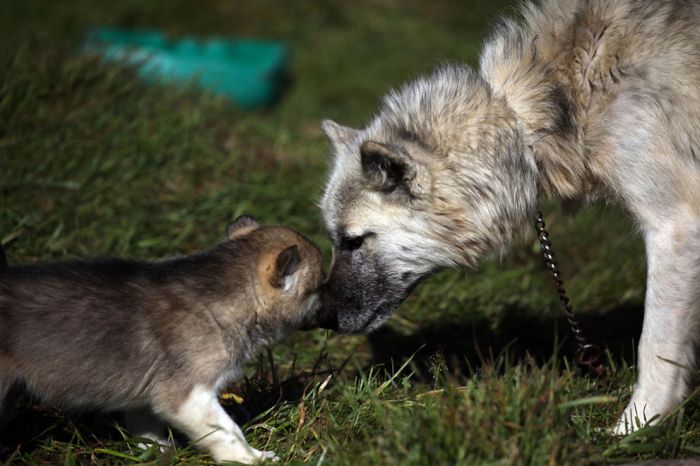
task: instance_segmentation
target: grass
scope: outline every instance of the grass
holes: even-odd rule
[[[447,2],[383,1],[338,2],[206,1],[149,2],[23,1],[0,0],[0,70],[0,237],[13,264],[76,256],[115,255],[153,257],[190,252],[210,246],[222,237],[227,220],[246,212],[267,223],[284,223],[305,233],[329,253],[316,205],[328,167],[328,149],[318,126],[323,117],[358,126],[371,116],[383,92],[444,61],[475,62],[480,43],[497,14],[514,10],[504,1]],[[634,378],[634,343],[641,327],[645,272],[643,247],[629,219],[614,207],[593,207],[570,217],[547,205],[545,209],[571,295],[592,338],[608,344],[614,366],[608,379],[591,380],[569,366],[570,349],[559,307],[532,237],[505,257],[486,261],[477,271],[445,271],[419,287],[383,329],[369,336],[337,336],[318,331],[295,335],[272,348],[247,370],[248,379],[228,389],[227,406],[245,426],[253,446],[275,450],[286,464],[594,464],[700,455],[700,413],[697,395],[661,425],[620,440],[604,434],[627,401]],[[143,85],[132,70],[77,54],[84,32],[97,25],[162,28],[171,34],[236,35],[279,38],[291,46],[293,82],[282,102],[267,111],[241,112],[224,99],[196,89]],[[190,447],[161,452],[135,448],[138,441],[116,427],[120,418],[89,414],[69,415],[35,403],[14,427],[22,447],[3,454],[6,464],[207,464],[209,457]]]

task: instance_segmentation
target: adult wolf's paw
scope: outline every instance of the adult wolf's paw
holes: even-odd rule
[[[655,424],[661,416],[657,415],[648,418],[646,409],[639,410],[636,403],[630,403],[630,405],[625,409],[615,425],[610,430],[611,435],[620,436],[625,436],[644,427]]]

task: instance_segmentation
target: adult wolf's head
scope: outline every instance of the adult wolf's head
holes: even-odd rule
[[[494,95],[484,80],[466,67],[446,67],[385,97],[380,112],[366,128],[359,130],[344,127],[327,120],[321,125],[331,143],[334,155],[333,169],[320,205],[334,249],[325,305],[336,308],[338,330],[342,332],[368,332],[380,326],[420,280],[440,268],[457,265],[473,265],[480,255],[505,247],[533,212],[536,195],[536,166],[527,153],[517,118],[504,99]]]

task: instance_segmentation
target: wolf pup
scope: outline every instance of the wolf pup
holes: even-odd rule
[[[254,355],[258,347],[277,341],[286,331],[319,326],[319,288],[323,280],[322,257],[317,247],[291,229],[258,225],[250,216],[239,217],[228,229],[228,240],[208,251],[156,262],[107,259],[0,268],[0,407],[11,386],[18,382],[46,402],[67,406],[127,411],[126,422],[139,435],[157,439],[163,430],[161,419],[185,433],[218,462],[229,461],[252,463],[275,457],[273,452],[258,451],[247,444],[242,431],[218,403],[217,392],[229,382],[240,376],[243,364]]]
[[[531,231],[539,196],[573,203],[598,201],[619,203],[631,212],[645,239],[648,269],[644,323],[638,351],[638,380],[633,396],[614,429],[621,434],[636,428],[636,419],[643,421],[671,412],[689,392],[696,345],[700,342],[700,29],[700,2],[677,0],[542,0],[538,6],[525,3],[521,21],[503,20],[483,47],[478,71],[465,66],[447,66],[387,94],[376,116],[363,129],[351,129],[326,120],[322,125],[335,153],[333,168],[320,207],[335,247],[328,289],[337,302],[338,331],[367,332],[380,326],[420,280],[438,269],[451,266],[472,266],[487,253],[505,249],[525,231]]]

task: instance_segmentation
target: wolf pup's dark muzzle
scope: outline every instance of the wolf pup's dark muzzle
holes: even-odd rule
[[[337,306],[334,297],[326,284],[324,284],[321,293],[321,303],[322,303],[318,318],[319,322],[319,327],[336,331],[338,326]]]
[[[321,306],[316,315],[311,318],[306,319],[299,328],[301,330],[311,330],[319,328],[327,329],[336,331],[338,326],[337,311],[335,301],[329,289],[327,284],[323,284],[320,293]]]

